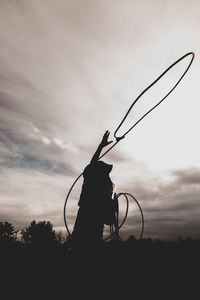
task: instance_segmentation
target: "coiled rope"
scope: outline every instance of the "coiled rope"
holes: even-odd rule
[[[134,127],[152,111],[162,103],[172,92],[177,86],[183,78],[189,69],[194,59],[195,54],[193,52],[189,52],[177,60],[171,65],[155,80],[145,89],[140,93],[140,94],[134,101],[129,108],[127,112],[117,128],[114,133],[114,138],[115,136],[116,141],[111,147],[102,154],[99,158],[100,159],[108,153],[111,149],[115,147],[118,142],[124,138]],[[179,79],[170,91],[155,105],[148,111],[136,122],[121,136],[117,136],[117,133],[129,114],[133,107],[142,96],[145,93],[154,85],[171,69],[177,64],[188,56],[192,55],[190,56],[192,56],[190,61],[186,69]],[[71,187],[70,188],[65,200],[64,207],[64,221],[66,229],[70,238],[71,234],[68,227],[66,217],[66,206],[67,202],[72,190],[77,182],[83,174],[82,172],[73,183]],[[142,210],[140,206],[139,205],[140,210],[141,210],[143,223],[144,223],[144,220]],[[133,199],[137,202],[138,206],[139,204],[137,200],[131,195],[129,194]],[[119,228],[117,229],[121,228],[124,223],[126,218],[125,217],[123,224],[120,224]],[[125,195],[129,193],[121,193]],[[110,236],[107,238],[106,239],[110,238]],[[143,234],[143,230],[141,233]],[[144,230],[144,225],[143,228]]]
[[[124,196],[126,200],[126,208],[125,215],[120,225],[118,225],[118,216],[117,219],[117,228],[115,228],[115,231],[114,231],[107,237],[102,241],[105,241],[109,239],[114,235],[115,235],[117,231],[117,235],[119,230],[122,227],[126,220],[128,213],[129,203],[127,195],[128,196],[129,196],[135,201],[139,208],[141,214],[142,224],[141,230],[139,238],[139,241],[142,238],[144,230],[144,217],[142,209],[139,203],[134,196],[128,193],[118,193],[116,196],[117,201],[121,196]]]

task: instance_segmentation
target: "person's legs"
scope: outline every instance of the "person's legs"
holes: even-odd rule
[[[72,233],[71,242],[72,247],[78,249],[87,249],[91,248],[91,249],[100,247],[102,245],[103,241],[103,232],[104,226],[102,222],[101,223],[101,219],[97,214],[93,213],[84,207],[85,208],[81,207],[78,211],[73,231]]]

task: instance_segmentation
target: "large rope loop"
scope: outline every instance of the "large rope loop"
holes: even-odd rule
[[[114,133],[114,137],[116,138],[116,141],[118,141],[125,137],[140,121],[152,111],[166,99],[172,92],[180,82],[185,75],[189,69],[194,59],[195,54],[193,52],[189,52],[180,58],[171,65],[157,78],[146,88],[140,93],[140,94],[134,101],[131,105],[124,117],[118,126]],[[122,125],[126,119],[128,115],[134,106],[142,96],[143,95],[154,85],[170,70],[177,64],[184,59],[190,55],[192,56],[190,61],[186,69],[179,79],[170,91],[155,105],[149,110],[136,122],[120,137],[117,137],[117,133]]]

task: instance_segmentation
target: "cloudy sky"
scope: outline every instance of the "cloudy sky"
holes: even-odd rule
[[[173,62],[188,52],[195,51],[195,59],[189,71],[176,89],[159,108],[150,114],[132,131],[105,157],[104,161],[114,165],[111,177],[115,185],[115,192],[129,192],[136,197],[143,209],[145,220],[144,237],[160,238],[167,239],[190,236],[194,238],[200,238],[200,144],[198,136],[200,121],[199,83],[200,73],[199,53],[200,47],[200,5],[198,0],[152,0],[148,1],[138,0],[42,0],[0,0],[0,175],[1,179],[0,192],[0,219],[14,224],[17,229],[25,228],[33,219],[37,221],[48,220],[52,222],[55,229],[65,231],[63,217],[63,207],[66,195],[72,183],[88,163],[106,129],[111,131],[110,139],[114,140],[113,133],[134,99]],[[175,83],[189,63],[188,57],[178,65],[141,99],[142,106],[135,107],[121,129],[120,134],[132,124],[148,107],[157,102]],[[140,225],[140,214],[135,204],[131,203],[128,219],[122,234],[124,238],[130,234],[139,235]],[[81,179],[67,203],[67,218],[71,229],[73,225],[81,183]],[[124,211],[124,200],[120,199],[120,206],[122,218]]]

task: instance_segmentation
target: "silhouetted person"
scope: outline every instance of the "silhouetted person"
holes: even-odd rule
[[[72,236],[72,244],[77,242],[79,246],[96,245],[102,242],[103,235],[103,231],[105,220],[105,216],[106,206],[112,197],[113,189],[113,184],[109,176],[113,166],[99,160],[100,154],[103,148],[113,142],[108,140],[109,133],[110,132],[106,131],[94,155],[91,160],[90,164],[84,169],[83,176],[84,180],[80,197],[78,204],[79,208],[76,219]]]

